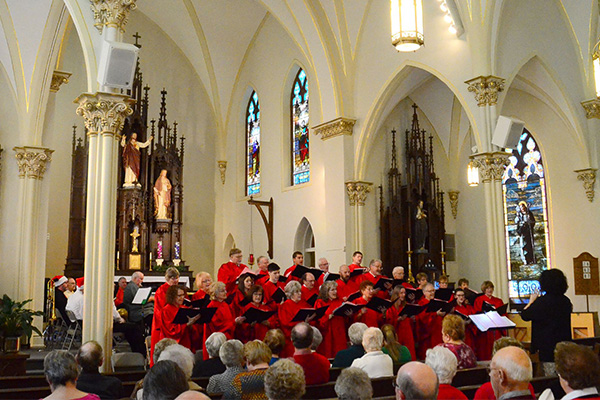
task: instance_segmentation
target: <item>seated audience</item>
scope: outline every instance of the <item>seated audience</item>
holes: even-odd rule
[[[423,400],[433,400],[437,399],[438,391],[438,378],[434,371],[424,363],[414,361],[403,365],[398,372],[396,380],[396,400],[418,399]]]
[[[321,333],[317,327],[312,326],[313,332],[313,341],[311,345],[311,350],[316,351],[321,344],[323,340],[323,337]]]
[[[329,372],[330,364],[327,358],[317,353],[313,352],[310,348],[313,341],[313,328],[303,321],[292,328],[291,336],[291,340],[295,349],[293,360],[303,368],[306,379],[306,384],[309,385],[324,383],[328,382],[329,378]]]
[[[143,400],[173,400],[188,390],[188,382],[184,372],[175,362],[167,360],[163,360],[157,362],[147,373],[144,379],[143,388]]]
[[[408,362],[412,361],[412,357],[410,352],[408,348],[404,346],[399,343],[396,335],[396,331],[392,325],[386,324],[381,329],[383,334],[384,340],[384,345],[382,349],[383,353],[389,355],[392,359],[394,365],[399,365]]]
[[[81,372],[77,381],[76,388],[82,391],[96,394],[102,399],[118,399],[124,397],[123,387],[121,380],[115,377],[100,375],[99,368],[104,362],[102,348],[96,341],[90,341],[83,344],[78,351],[75,359],[81,368]]]
[[[231,392],[226,391],[223,397],[227,399],[235,399],[250,400],[267,399],[265,394],[264,383],[265,373],[269,367],[269,362],[271,358],[271,352],[267,345],[257,339],[244,344],[243,351],[244,360],[248,371],[239,373],[232,381],[231,386],[234,390]]]
[[[332,367],[337,368],[346,368],[350,366],[355,359],[362,357],[366,353],[362,345],[363,334],[368,327],[363,323],[358,322],[352,324],[348,330],[348,336],[350,340],[350,346],[346,349],[342,350],[337,353],[333,362]]]
[[[267,332],[263,341],[271,350],[272,353],[272,357],[269,363],[270,366],[278,360],[279,360],[279,356],[285,345],[285,337],[281,329],[272,329]]]
[[[227,391],[233,391],[233,387],[231,385],[234,377],[239,373],[243,372],[242,362],[243,360],[243,345],[241,341],[234,339],[226,342],[222,345],[219,351],[219,357],[225,366],[226,368],[225,372],[210,377],[207,389],[208,394],[224,393]]]
[[[264,381],[265,394],[269,400],[290,400],[299,399],[305,394],[305,382],[304,371],[299,365],[288,359],[281,359],[275,363],[266,371]]]
[[[351,367],[342,370],[336,381],[334,389],[339,400],[367,400],[372,399],[373,394],[373,390],[370,379],[366,372],[358,368]]]
[[[177,341],[173,339],[168,338],[164,338],[157,342],[154,348],[153,359],[153,363],[157,362],[160,355],[167,347],[177,344]]]
[[[597,356],[591,348],[573,343],[569,342],[561,342],[556,345],[554,356],[556,368],[559,378],[560,384],[566,393],[564,400],[579,399],[600,399],[598,388],[600,385],[600,362]]]
[[[477,365],[477,360],[474,352],[472,348],[463,342],[465,335],[465,327],[462,318],[456,315],[451,314],[445,316],[442,323],[442,339],[444,343],[440,345],[450,350],[456,356],[458,364],[458,369],[473,368]]]
[[[184,392],[175,398],[175,400],[210,400],[210,397],[209,397],[202,393],[201,392],[189,390],[189,391]]]
[[[192,373],[194,365],[194,356],[189,349],[181,345],[178,344],[167,347],[161,354],[158,359],[159,361],[166,360],[175,362],[183,371],[188,381],[189,389],[192,390],[201,390],[201,387],[191,380]]]
[[[96,400],[100,399],[97,395],[84,392],[76,388],[76,384],[79,374],[79,370],[75,358],[69,352],[62,350],[54,350],[44,357],[44,374],[50,386],[51,394],[43,400]]]
[[[383,338],[383,334],[379,328],[369,328],[364,332],[362,344],[366,352],[361,358],[354,360],[351,366],[359,368],[365,371],[371,379],[380,377],[393,376],[393,362],[390,356],[382,352]]]
[[[529,399],[534,400],[537,398],[531,395],[529,388],[529,382],[532,378],[532,364],[530,359],[525,351],[517,347],[510,346],[499,350],[492,358],[489,368],[490,381],[495,394],[496,398],[500,400],[509,399],[515,399],[524,400]]]
[[[434,370],[438,378],[439,386],[437,399],[460,400],[462,399],[467,400],[467,397],[459,390],[451,386],[452,381],[456,373],[458,361],[452,351],[441,346],[436,346],[434,349],[427,349],[425,363]]]
[[[194,377],[208,377],[225,372],[226,369],[219,357],[219,351],[222,344],[226,342],[227,339],[224,333],[216,332],[209,336],[204,345],[209,356],[209,359],[205,360],[196,360],[192,375]]]

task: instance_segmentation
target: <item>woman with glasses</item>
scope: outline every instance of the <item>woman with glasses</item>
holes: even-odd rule
[[[200,318],[200,314],[188,320],[187,324],[177,324],[173,323],[176,315],[180,308],[183,307],[183,302],[186,295],[186,291],[184,287],[179,285],[173,285],[168,288],[165,295],[166,305],[164,306],[160,320],[160,329],[162,338],[170,338],[175,340],[180,344],[188,348],[193,352],[197,349],[192,349],[192,332],[194,323]]]

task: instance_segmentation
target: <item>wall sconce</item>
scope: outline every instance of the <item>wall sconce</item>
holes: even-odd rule
[[[391,34],[392,44],[398,51],[405,52],[416,51],[424,44],[423,27],[423,23],[422,0],[391,0]]]

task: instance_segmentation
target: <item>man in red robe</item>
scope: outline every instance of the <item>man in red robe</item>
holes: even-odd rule
[[[316,285],[314,275],[311,273],[306,273],[301,277],[302,285],[302,290],[301,288],[302,296],[302,300],[312,305],[316,300],[319,294],[319,289]]]
[[[255,284],[260,285],[264,283],[269,280],[268,266],[270,261],[268,257],[264,256],[259,256],[257,260],[258,273],[256,276],[255,280]]]
[[[242,259],[242,250],[234,248],[229,251],[230,260],[228,263],[222,264],[219,269],[217,279],[221,282],[225,283],[227,292],[229,294],[233,293],[236,287],[236,281],[238,277],[241,273],[247,266],[241,263]]]
[[[277,310],[280,303],[275,302],[272,298],[273,295],[277,290],[279,288],[284,291],[285,284],[279,281],[280,275],[280,267],[275,263],[270,263],[267,268],[268,268],[269,280],[268,280],[262,284],[263,289],[264,293],[263,303],[273,310]]]
[[[425,359],[427,349],[432,348],[443,342],[442,337],[442,322],[446,313],[440,310],[433,312],[429,312],[426,310],[416,316],[416,329],[417,355],[418,359]],[[422,306],[427,306],[431,300],[433,300],[435,296],[435,288],[431,283],[427,283],[424,288],[423,292],[424,296],[420,299],[418,304]]]
[[[290,280],[294,280],[299,281],[299,279],[291,275],[292,273],[295,269],[297,265],[303,265],[304,260],[303,255],[300,251],[295,251],[292,256],[293,260],[293,265],[286,270],[284,274],[285,277],[288,278],[288,283]]]
[[[371,282],[375,286],[383,276],[382,273],[383,269],[382,265],[382,261],[378,259],[375,259],[370,261],[369,267],[369,271],[361,276],[362,281],[367,280]],[[388,290],[390,290],[392,285],[391,283],[386,284],[386,291],[379,288],[374,289],[374,295],[383,299],[389,299],[389,294]]]
[[[355,251],[353,254],[352,258],[352,262],[349,267],[351,272],[358,268],[362,268],[361,263],[363,258],[363,254],[359,251]]]
[[[318,261],[318,268],[322,270],[324,272],[318,279],[316,283],[316,287],[319,288],[323,284],[325,277],[329,272],[329,265],[330,265],[327,259],[325,258],[320,258]]]
[[[346,265],[342,265],[339,269],[339,273],[341,278],[336,281],[338,285],[338,297],[343,301],[347,301],[348,296],[358,291],[359,291],[360,284],[358,281],[357,277],[351,278],[350,274],[351,274],[350,268]]]

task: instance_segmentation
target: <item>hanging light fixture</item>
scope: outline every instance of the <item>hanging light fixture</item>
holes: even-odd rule
[[[600,99],[600,48],[599,50],[600,44],[600,40],[595,46],[592,54],[593,66],[595,85],[596,96]]]
[[[467,167],[467,181],[469,186],[473,187],[478,186],[479,182],[479,171],[477,166],[473,160],[473,155],[471,155],[470,158],[471,159]],[[473,146],[473,137],[471,132],[470,137],[470,147],[472,152],[475,153],[477,150],[477,148]]]
[[[391,0],[391,12],[392,44],[398,51],[405,52],[416,51],[424,44],[423,27],[422,0]]]

